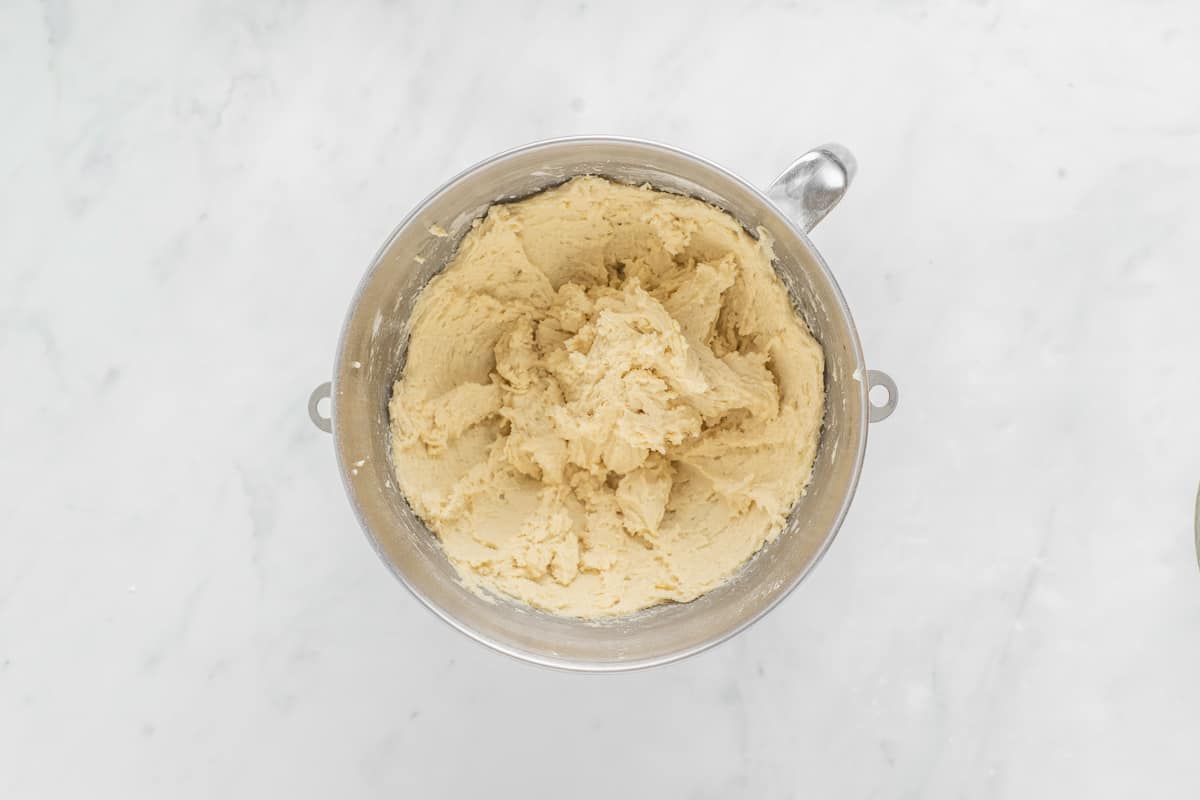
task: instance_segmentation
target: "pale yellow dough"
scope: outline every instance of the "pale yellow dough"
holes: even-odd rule
[[[392,445],[398,483],[414,509],[440,538],[446,553],[468,586],[498,591],[553,613],[589,618],[628,613],[667,601],[689,601],[721,584],[779,531],[810,477],[823,415],[823,352],[796,313],[772,265],[770,245],[762,231],[756,240],[726,213],[697,200],[585,176],[517,203],[493,206],[464,239],[449,266],[421,293],[413,315],[407,363],[390,402]]]

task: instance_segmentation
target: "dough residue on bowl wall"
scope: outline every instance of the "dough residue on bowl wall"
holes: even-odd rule
[[[398,484],[415,511],[440,538],[444,550],[468,586],[497,590],[546,611],[588,618],[630,613],[666,601],[688,601],[718,586],[778,532],[809,479],[820,433],[823,404],[823,353],[794,309],[774,269],[766,236],[752,237],[730,215],[698,200],[586,176],[518,202],[493,206],[465,237],[447,268],[420,293],[412,317],[407,362],[390,400],[392,446]]]

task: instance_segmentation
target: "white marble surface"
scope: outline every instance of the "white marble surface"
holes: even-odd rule
[[[463,797],[1194,798],[1200,790],[1200,587],[1190,523],[1200,463],[1200,7],[1193,3],[810,2],[737,4],[201,2],[105,4],[14,0],[0,7],[0,367],[0,797]],[[890,371],[904,392],[898,413],[873,429],[860,494],[836,545],[811,579],[761,623],[732,642],[674,667],[595,678],[544,671],[490,653],[436,620],[390,578],[356,528],[336,475],[330,440],[307,421],[306,393],[328,376],[344,308],[371,254],[404,212],[451,173],[498,150],[538,137],[605,131],[657,139],[695,150],[764,185],[797,153],[828,138],[849,144],[862,166],[851,195],[814,234],[854,308],[870,364]]]

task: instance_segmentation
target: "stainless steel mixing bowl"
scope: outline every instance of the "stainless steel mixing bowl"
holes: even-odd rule
[[[376,256],[352,303],[342,332],[332,381],[316,388],[309,400],[309,412],[317,426],[332,432],[340,470],[352,507],[376,551],[396,576],[431,610],[470,637],[509,655],[548,666],[587,671],[619,671],[661,664],[701,651],[741,631],[777,604],[805,577],[831,543],[851,503],[863,461],[868,423],[886,419],[899,399],[894,383],[885,374],[867,370],[850,312],[831,273],[806,234],[837,203],[852,180],[856,163],[846,150],[833,144],[811,151],[792,164],[764,194],[736,176],[697,156],[660,144],[623,138],[585,137],[538,142],[497,155],[461,173],[427,198],[399,225]],[[763,228],[773,240],[777,270],[826,355],[824,424],[811,484],[791,513],[784,533],[763,548],[728,583],[690,603],[663,605],[611,621],[587,622],[546,614],[507,600],[482,597],[463,587],[432,533],[409,507],[394,481],[388,437],[388,400],[405,358],[408,319],[421,288],[447,263],[461,237],[491,204],[521,198],[586,173],[697,197],[728,211],[751,232]],[[868,391],[876,385],[887,389],[887,401],[873,406]],[[317,404],[331,396],[330,417],[320,415]]]

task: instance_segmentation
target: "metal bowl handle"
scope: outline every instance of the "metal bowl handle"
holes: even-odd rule
[[[847,147],[834,143],[829,143],[809,151],[792,163],[767,189],[767,197],[807,235],[840,201],[853,181],[857,171],[857,162]],[[867,370],[869,421],[873,423],[887,419],[897,407],[899,396],[898,388],[890,376],[878,370]],[[870,399],[870,390],[882,386],[887,392],[886,400],[879,405]]]
[[[326,433],[330,433],[332,430],[331,418],[320,415],[318,406],[321,400],[331,398],[331,382],[328,381],[321,384],[314,389],[310,395],[308,403],[308,412],[311,420],[315,426]]]
[[[851,184],[857,171],[857,161],[846,147],[835,143],[828,143],[805,153],[785,170],[767,189],[767,197],[806,234],[817,225],[839,202]]]
[[[868,393],[869,421],[873,423],[885,420],[893,413],[898,404],[899,394],[898,388],[892,378],[884,372],[877,370],[867,370]],[[887,391],[887,398],[882,404],[876,404],[871,398],[871,391],[876,387],[881,387]]]

